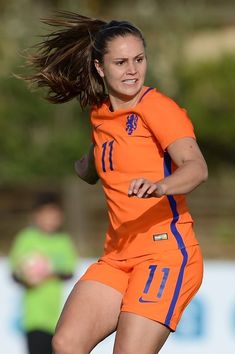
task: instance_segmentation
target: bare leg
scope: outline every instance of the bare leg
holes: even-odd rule
[[[122,294],[110,287],[95,281],[85,280],[77,283],[67,300],[58,323],[53,341],[54,354],[87,354],[102,340],[116,329],[119,316],[122,299]]]
[[[122,312],[119,320],[116,337],[113,354],[157,354],[160,350],[168,337],[170,333],[169,329],[163,325],[157,322],[141,316],[131,313],[126,312]]]

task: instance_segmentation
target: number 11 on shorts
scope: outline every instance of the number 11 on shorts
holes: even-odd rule
[[[159,288],[157,292],[156,296],[159,300],[161,298],[168,278],[170,269],[168,268],[162,268],[161,270],[163,274],[162,273],[162,277]],[[150,270],[148,278],[143,291],[144,294],[148,294],[150,288],[156,271],[157,269],[157,265],[151,265],[150,264],[149,269]],[[149,301],[151,300],[144,300],[142,297],[138,300],[141,302],[155,302],[158,300]]]

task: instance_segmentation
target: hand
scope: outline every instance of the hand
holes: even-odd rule
[[[129,186],[128,195],[129,197],[133,196],[137,196],[139,198],[146,198],[155,197],[159,198],[163,196],[165,194],[163,186],[159,182],[155,183],[146,179],[142,178],[139,178],[132,180]]]
[[[87,155],[83,155],[82,158],[76,161],[75,162],[74,167],[77,174],[81,179],[85,179],[86,175],[87,177],[88,169],[88,157]]]

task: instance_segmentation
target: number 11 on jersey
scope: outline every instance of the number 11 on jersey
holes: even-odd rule
[[[112,141],[107,141],[103,143],[102,148],[102,168],[103,172],[106,172],[107,170],[107,168],[112,171],[114,170],[113,165],[113,146],[114,140],[110,140]],[[109,166],[106,166],[107,165]]]

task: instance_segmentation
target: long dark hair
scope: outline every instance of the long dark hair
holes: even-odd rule
[[[38,87],[46,87],[48,91],[46,98],[53,103],[64,103],[74,98],[78,99],[82,108],[94,105],[99,105],[105,100],[107,96],[103,80],[97,72],[94,63],[95,58],[102,64],[103,57],[107,50],[107,43],[115,37],[131,34],[141,38],[145,47],[145,40],[140,30],[130,23],[126,21],[116,21],[106,22],[102,20],[91,18],[74,13],[68,12],[58,12],[55,18],[42,19],[42,22],[59,29],[43,37],[43,41],[34,46],[35,52],[27,56],[27,63],[34,71],[33,75],[26,76],[23,78]]]

